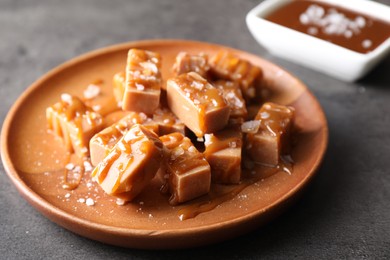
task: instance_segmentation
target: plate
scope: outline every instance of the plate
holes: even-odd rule
[[[217,242],[237,236],[254,229],[275,217],[290,205],[314,175],[320,164],[326,149],[328,137],[328,130],[325,116],[317,100],[300,80],[275,65],[252,54],[218,45],[201,42],[178,40],[148,40],[128,43],[105,48],[75,58],[52,70],[29,87],[14,104],[7,116],[2,129],[1,146],[2,158],[7,174],[23,197],[42,214],[59,225],[82,236],[109,244],[126,247],[150,249],[167,249],[193,247]],[[113,74],[124,69],[127,52],[129,48],[141,48],[161,53],[163,60],[163,75],[165,79],[171,75],[170,68],[178,51],[213,54],[222,49],[226,49],[264,69],[264,85],[268,90],[268,100],[295,107],[296,115],[297,140],[292,152],[294,163],[291,175],[284,171],[276,171],[268,177],[264,176],[242,190],[212,209],[187,220],[180,220],[178,213],[191,207],[198,205],[199,201],[173,207],[168,204],[166,196],[161,194],[153,184],[132,202],[120,207],[85,175],[78,188],[72,191],[64,190],[61,186],[61,179],[68,159],[61,140],[46,132],[45,109],[56,102],[64,92],[81,96],[87,85],[97,80],[103,82],[102,93],[111,99],[111,85]],[[89,198],[95,203],[89,207],[84,201]]]

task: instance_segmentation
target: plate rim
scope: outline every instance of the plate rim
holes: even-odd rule
[[[315,175],[324,159],[328,144],[329,132],[327,120],[324,112],[319,102],[307,86],[299,79],[288,71],[269,61],[255,54],[242,50],[219,44],[200,41],[177,39],[152,39],[148,40],[132,41],[100,48],[77,56],[68,60],[45,73],[26,88],[13,104],[7,114],[2,126],[1,135],[1,155],[2,161],[5,171],[10,179],[24,199],[37,210],[46,217],[60,226],[78,234],[88,237],[68,227],[70,225],[81,225],[99,232],[108,232],[127,237],[147,236],[151,234],[167,238],[206,232],[222,226],[227,227],[232,227],[243,222],[249,222],[259,216],[272,210],[276,210],[278,206],[294,198],[310,181]],[[188,228],[159,230],[118,227],[98,223],[81,218],[71,214],[53,205],[40,196],[25,183],[20,177],[12,162],[9,149],[9,138],[10,128],[15,115],[23,103],[32,93],[38,89],[41,84],[63,70],[78,63],[100,55],[118,51],[124,48],[154,46],[160,44],[167,45],[182,43],[187,44],[208,45],[214,48],[223,48],[251,55],[264,61],[288,74],[292,78],[298,81],[315,102],[324,123],[322,130],[322,140],[321,147],[323,147],[319,154],[319,158],[310,168],[310,170],[300,182],[278,199],[261,210],[256,210],[245,215],[235,218],[216,223],[200,226]],[[64,219],[69,223],[61,223],[55,219]],[[55,218],[49,215],[49,213],[54,214]],[[95,238],[89,237],[89,238],[96,240]]]

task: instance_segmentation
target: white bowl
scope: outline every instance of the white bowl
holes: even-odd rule
[[[291,1],[292,0],[266,0],[248,12],[246,19],[247,25],[254,38],[270,52],[275,55],[316,70],[345,81],[354,81],[364,76],[388,54],[390,50],[390,37],[374,50],[366,54],[359,53],[315,37],[288,28],[269,21],[263,18],[274,10]],[[335,0],[326,0],[325,2],[346,8],[368,16],[374,17],[390,23],[390,7],[372,1],[364,0],[345,1]]]

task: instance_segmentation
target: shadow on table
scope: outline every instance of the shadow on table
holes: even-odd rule
[[[390,55],[388,55],[380,64],[371,71],[368,75],[356,82],[359,86],[360,85],[376,88],[385,88],[390,90]]]

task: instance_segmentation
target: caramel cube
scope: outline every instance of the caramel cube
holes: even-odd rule
[[[230,81],[218,80],[220,81],[214,82],[214,86],[220,90],[222,91],[223,95],[231,109],[230,117],[233,118],[246,118],[248,113],[246,107],[245,99],[243,98],[241,90],[238,84],[238,83]]]
[[[89,143],[91,160],[92,165],[96,166],[99,163],[106,157],[117,143],[123,136],[133,125],[138,124],[143,124],[146,128],[158,134],[159,126],[155,123],[143,113],[129,112],[129,114],[124,117],[119,121],[104,129],[92,137]]]
[[[125,89],[122,106],[123,110],[141,112],[152,115],[155,109],[159,106],[159,102],[162,82],[161,75],[161,59],[160,54],[153,52],[136,49],[129,49],[126,70]]]
[[[136,124],[122,137],[107,156],[96,167],[92,173],[93,178],[102,188],[106,193],[126,201],[130,201],[140,193],[151,181],[160,167],[160,163],[162,159],[162,151],[163,145],[156,134],[141,125]]]
[[[126,80],[125,73],[123,72],[119,72],[115,74],[113,78],[113,92],[115,99],[120,106],[122,105],[123,99],[126,83],[125,85]]]
[[[258,122],[256,130],[247,134],[246,143],[246,149],[251,159],[258,163],[271,166],[275,166],[279,164],[281,155],[286,154],[290,152],[291,140],[290,136],[291,134],[295,111],[292,107],[280,105],[269,102],[263,105],[258,112],[254,122]],[[243,129],[244,133],[245,129]]]
[[[206,133],[211,133],[220,130],[226,126],[230,115],[230,108],[227,104],[220,91],[214,87],[198,74],[194,72],[189,72],[168,80],[167,85],[167,97],[168,105],[174,114],[191,130],[199,137],[203,136]]]
[[[159,125],[159,135],[164,135],[176,132],[179,132],[185,135],[185,126],[169,109],[165,108],[159,108],[154,112],[153,117],[153,121]]]
[[[205,150],[204,155],[211,167],[212,173],[212,180],[214,183],[233,184],[239,183],[241,176],[241,162],[242,140],[242,133],[239,126],[233,126],[213,134],[205,134]]]
[[[168,184],[171,195],[169,202],[172,206],[181,203],[191,200],[206,194],[210,191],[211,179],[211,175],[210,166],[202,154],[194,147],[189,138],[186,137],[180,133],[172,133],[172,134],[161,136],[160,139],[164,144],[165,170],[168,177]]]
[[[247,61],[240,58],[229,52],[225,51],[219,51],[210,61],[211,70],[214,75],[221,79],[229,80],[238,82],[241,88],[243,96],[248,100],[256,97],[257,80],[262,76],[262,70],[258,67],[253,65]]]
[[[191,55],[185,52],[180,52],[176,57],[176,58],[175,62],[173,66],[173,70],[176,75],[180,75],[184,73],[193,72],[195,72],[202,76],[202,77],[207,78],[208,74],[207,76],[209,70],[208,59],[207,55],[203,54],[195,55]]]
[[[69,152],[75,152],[78,157],[86,157],[89,155],[88,142],[92,136],[103,128],[103,120],[100,114],[94,112],[90,109],[86,107],[84,103],[77,97],[66,94],[61,94],[61,101],[51,106],[46,109],[46,116],[48,124],[48,128],[53,131],[53,133],[61,137],[64,141],[65,146]]]

